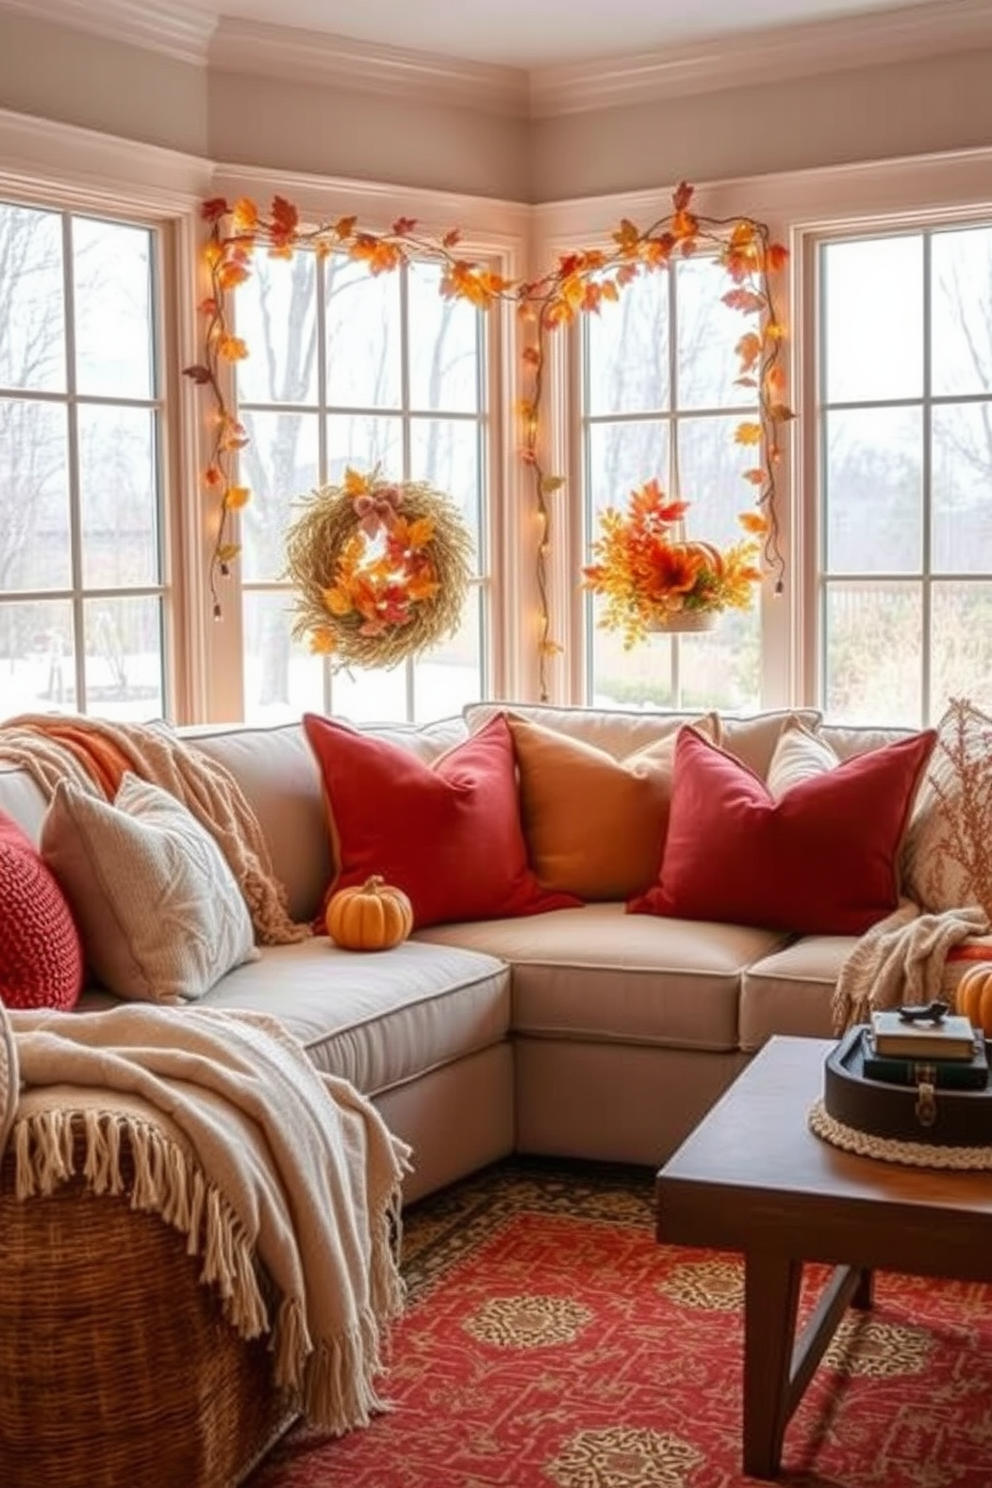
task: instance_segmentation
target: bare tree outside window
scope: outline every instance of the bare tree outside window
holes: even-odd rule
[[[484,321],[477,309],[439,296],[437,267],[419,263],[376,277],[363,265],[335,253],[323,258],[301,251],[291,261],[261,260],[237,296],[238,327],[250,354],[238,367],[238,409],[250,439],[241,468],[254,496],[242,515],[246,717],[261,719],[295,718],[304,708],[325,708],[356,719],[422,719],[454,712],[485,688],[484,623],[489,604],[485,522],[488,427],[486,410]],[[455,501],[475,538],[477,571],[461,630],[438,650],[389,671],[336,672],[290,637],[293,597],[285,575],[285,537],[299,501],[320,485],[341,483],[347,467],[429,482]]]
[[[856,721],[918,725],[938,720],[951,696],[969,696],[985,707],[992,705],[992,225],[852,238],[821,244],[819,327],[822,374],[820,405],[820,648],[823,703],[830,716]]]
[[[604,303],[599,315],[584,318],[583,368],[584,506],[586,543],[592,542],[600,512],[609,506],[623,507],[632,489],[655,477],[667,493],[691,503],[686,519],[687,535],[722,545],[741,537],[736,515],[750,505],[750,489],[742,477],[752,455],[732,438],[738,422],[754,412],[754,394],[734,385],[738,370],[734,348],[741,334],[740,317],[721,303],[727,276],[714,259],[703,257],[682,261],[630,283],[616,303]],[[587,692],[593,702],[623,706],[738,709],[759,704],[759,612],[727,612],[712,633],[687,636],[655,636],[631,650],[624,650],[620,635],[598,628],[596,602],[587,603]]]
[[[162,481],[156,360],[155,235],[148,227],[0,202],[0,716],[41,709],[96,712],[121,719],[160,716],[166,711],[163,620],[164,580],[161,543]]]

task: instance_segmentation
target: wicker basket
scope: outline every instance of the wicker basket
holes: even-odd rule
[[[13,1154],[9,1147],[0,1167],[0,1482],[7,1488],[220,1488],[240,1482],[295,1415],[290,1401],[272,1387],[271,1359],[264,1339],[246,1343],[226,1321],[216,1292],[199,1281],[200,1260],[186,1254],[184,1237],[156,1215],[131,1210],[127,1196],[94,1196],[79,1177],[49,1196],[15,1199]],[[121,1166],[130,1187],[130,1152],[123,1153]]]

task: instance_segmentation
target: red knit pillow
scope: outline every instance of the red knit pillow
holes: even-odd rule
[[[71,1008],[79,998],[83,979],[83,957],[80,939],[73,918],[59,885],[28,837],[12,819],[0,813],[0,1000],[9,1007],[32,1008],[42,1007]]]

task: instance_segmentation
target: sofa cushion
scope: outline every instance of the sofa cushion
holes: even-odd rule
[[[521,817],[531,865],[544,887],[570,893],[586,900],[622,900],[647,889],[657,876],[667,824],[677,726],[666,736],[619,760],[593,745],[508,712],[519,772]],[[710,737],[718,736],[719,722],[714,713],[696,724]]]
[[[836,982],[845,961],[858,942],[857,937],[813,935],[800,938],[753,962],[743,973],[740,1006],[740,1044],[743,1051],[753,1054],[773,1035],[790,1035],[829,1038],[834,1037],[832,1004]]]
[[[462,712],[469,730],[475,734],[500,712],[507,712],[572,739],[587,743],[619,760],[676,732],[681,725],[699,719],[699,712],[665,711],[642,711],[578,707],[560,707],[522,702],[481,702],[466,705]]]
[[[396,744],[361,733],[334,720],[307,713],[303,726],[321,768],[336,870],[323,903],[337,890],[362,884],[375,873],[409,895],[416,927],[447,921],[530,914],[578,903],[573,897],[543,890],[529,866],[519,816],[513,744],[505,717],[497,715],[483,729],[427,765]]]
[[[77,1002],[83,982],[83,955],[79,934],[61,887],[27,835],[13,819],[0,812],[0,1001],[12,1008],[71,1008]]]
[[[41,850],[64,888],[81,931],[86,958],[99,980],[119,997],[167,1004],[200,997],[230,968],[255,955],[252,922],[239,887],[218,845],[182,803],[159,787],[126,772],[112,804],[63,779],[57,785],[42,827]]]
[[[722,1051],[737,1049],[740,984],[743,970],[782,943],[783,937],[772,931],[737,925],[696,923],[674,919],[662,921],[625,915],[623,905],[601,903],[524,920],[500,920],[434,927],[417,934],[417,939],[486,952],[512,963],[513,1031],[528,1037]]]
[[[377,1095],[507,1038],[510,1015],[509,971],[495,958],[455,948],[406,942],[386,952],[367,954],[344,951],[324,936],[294,944],[261,948],[260,958],[229,973],[204,997],[204,1005],[276,1012],[291,1034],[304,1045],[319,1070],[345,1077],[366,1095]]]
[[[992,718],[966,700],[953,700],[939,725],[937,745],[932,756],[906,840],[903,861],[906,891],[925,911],[938,912],[969,905],[980,905],[992,919]]]
[[[830,771],[796,785],[776,803],[759,777],[689,727],[679,733],[669,826],[658,884],[628,905],[632,912],[770,926],[807,934],[861,934],[897,906],[899,895],[899,856],[919,780],[937,736],[932,729],[847,761]]]
[[[541,704],[485,702],[466,705],[463,713],[469,729],[475,732],[497,713],[504,710],[547,728],[593,745],[619,759],[672,734],[682,725],[699,721],[699,711],[611,709],[588,707],[557,707]],[[822,715],[815,709],[763,711],[753,715],[717,714],[720,728],[715,740],[764,779],[782,727],[795,718],[812,730],[818,726]]]

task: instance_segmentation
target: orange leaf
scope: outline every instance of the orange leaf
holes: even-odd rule
[[[229,510],[237,510],[243,508],[250,500],[251,493],[249,488],[245,486],[233,486],[228,488],[224,495],[224,505]]]
[[[351,237],[354,232],[357,222],[357,216],[348,216],[338,219],[333,228],[335,234],[339,241],[343,241]]]
[[[768,531],[768,522],[765,516],[757,511],[747,511],[738,514],[738,520],[743,529],[749,533],[759,535]]]
[[[753,467],[746,470],[742,473],[744,479],[754,485],[759,486],[765,481],[765,471],[759,467]]]
[[[350,497],[354,497],[367,494],[369,490],[369,482],[367,477],[351,467],[346,467],[343,483],[346,494]]]
[[[631,255],[636,253],[641,236],[640,232],[636,225],[628,219],[623,218],[619,227],[612,235],[614,240],[624,254]]]
[[[782,244],[774,243],[769,245],[766,256],[768,270],[773,272],[781,270],[785,265],[788,259],[789,253],[788,249]]]
[[[765,307],[765,297],[747,288],[735,288],[724,294],[721,298],[723,303],[730,308],[738,310],[744,313],[756,313]]]

